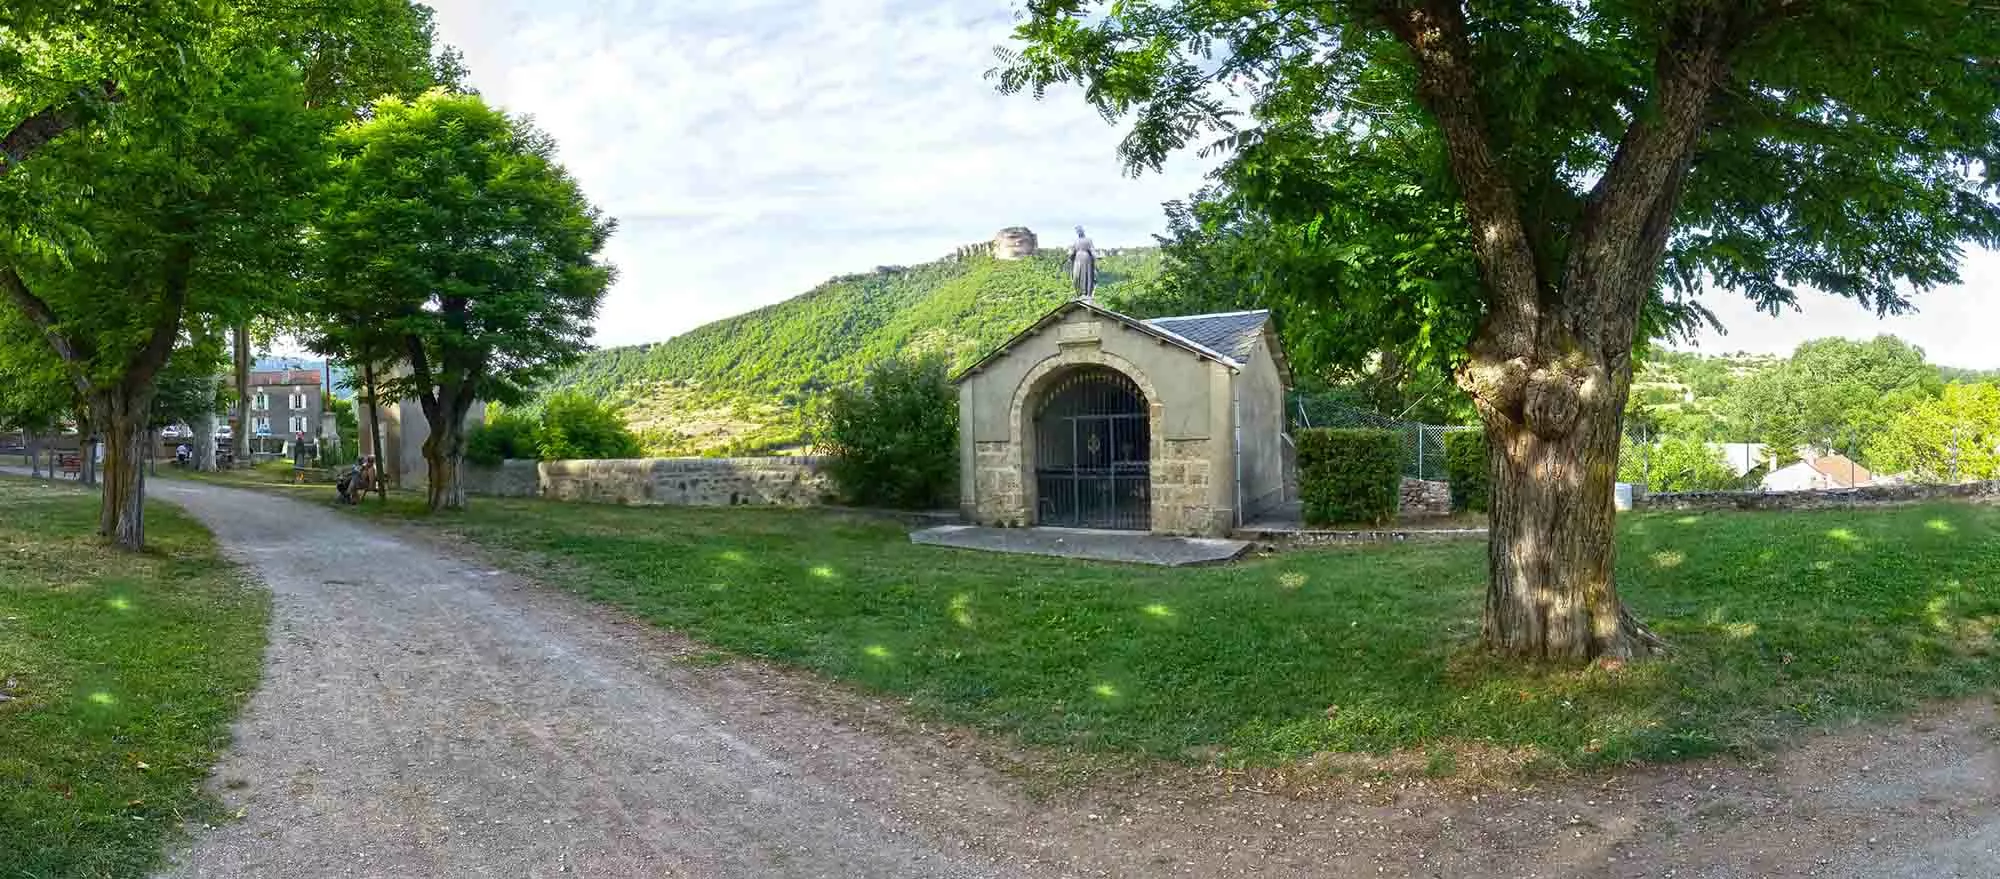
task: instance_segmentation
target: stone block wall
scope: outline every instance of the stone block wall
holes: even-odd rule
[[[975,508],[971,511],[973,520],[986,524],[1018,527],[1026,525],[1028,517],[1023,480],[1018,454],[1014,443],[988,441],[975,444],[974,488]]]
[[[532,497],[540,494],[538,467],[539,462],[532,460],[505,460],[498,466],[491,467],[466,464],[461,477],[468,493],[478,495],[504,497]]]
[[[467,467],[466,481],[469,492],[499,496],[539,496],[554,500],[635,505],[677,505],[700,506],[754,505],[807,506],[830,502],[835,492],[824,457],[772,457],[768,458],[676,458],[534,462],[511,460],[496,468]]]
[[[1399,518],[1446,516],[1451,514],[1452,508],[1449,482],[1403,478],[1400,491]]]
[[[1151,463],[1151,505],[1152,531],[1177,534],[1225,534],[1232,524],[1228,512],[1215,510],[1212,503],[1213,483],[1211,441],[1206,438],[1156,441],[1157,457]]]
[[[1869,486],[1861,488],[1787,492],[1696,492],[1651,494],[1635,500],[1635,506],[1642,510],[1698,511],[1703,510],[1802,510],[1891,505],[1945,499],[2000,500],[2000,480],[1952,485],[1926,485],[1914,484]]]

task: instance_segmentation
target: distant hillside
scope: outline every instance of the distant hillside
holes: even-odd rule
[[[804,411],[822,390],[858,379],[873,362],[900,354],[942,352],[957,366],[965,365],[1071,295],[1060,252],[1046,250],[1027,260],[1000,260],[981,254],[836,278],[800,296],[738,316],[711,323],[664,342],[596,351],[552,381],[548,391],[575,389],[625,406],[628,418],[652,454],[761,453],[799,444]],[[1161,257],[1156,249],[1109,250],[1100,261],[1099,297],[1115,303],[1122,291],[1157,276]]]

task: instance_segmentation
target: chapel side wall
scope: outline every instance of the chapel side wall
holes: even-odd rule
[[[1284,382],[1266,340],[1260,338],[1236,379],[1243,440],[1242,499],[1245,519],[1253,518],[1285,500],[1284,472],[1285,392]]]

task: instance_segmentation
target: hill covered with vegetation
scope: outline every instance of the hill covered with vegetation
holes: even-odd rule
[[[1072,295],[1060,251],[1046,250],[1026,260],[999,260],[978,252],[910,267],[891,267],[835,278],[798,297],[700,327],[660,343],[599,350],[554,378],[543,395],[572,389],[621,406],[650,455],[758,454],[801,444],[805,419],[826,390],[858,379],[872,364],[889,357],[936,353],[961,368]],[[1159,251],[1144,248],[1105,252],[1099,262],[1099,295],[1110,304],[1159,275]]]

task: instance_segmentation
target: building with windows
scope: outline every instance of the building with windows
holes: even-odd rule
[[[318,439],[322,429],[323,389],[321,372],[314,369],[284,369],[251,372],[246,431],[251,438],[271,438],[277,440],[290,440],[302,434],[310,441]]]

